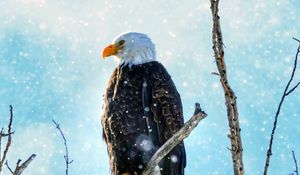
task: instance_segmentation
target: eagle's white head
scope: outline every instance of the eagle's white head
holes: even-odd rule
[[[129,66],[141,64],[149,62],[156,60],[155,46],[151,40],[146,34],[134,32],[128,32],[116,38],[111,45],[107,46],[103,51],[102,55],[103,59],[104,59],[109,56],[114,56],[119,60],[119,64],[123,66],[129,65]]]

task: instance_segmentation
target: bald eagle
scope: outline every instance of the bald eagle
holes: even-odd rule
[[[116,57],[119,62],[110,79],[108,85],[104,98],[103,112],[102,116],[103,138],[106,141],[110,162],[111,171],[113,175],[140,175],[150,159],[157,149],[161,146],[177,131],[183,126],[183,114],[180,96],[170,76],[162,64],[156,61],[155,46],[149,37],[145,34],[133,32],[128,32],[116,38],[111,45],[107,46],[103,51],[102,56],[104,58],[111,56]],[[180,143],[160,162],[157,168],[158,174],[165,175],[184,175],[184,169],[186,165],[186,156],[184,144]]]

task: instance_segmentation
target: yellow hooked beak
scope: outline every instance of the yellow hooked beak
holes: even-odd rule
[[[117,45],[112,44],[104,48],[103,52],[102,53],[102,58],[105,59],[107,57],[117,54],[118,50],[119,49],[115,46]]]

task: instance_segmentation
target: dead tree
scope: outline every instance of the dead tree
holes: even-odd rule
[[[224,92],[225,99],[225,103],[227,110],[227,114],[229,125],[229,129],[230,133],[228,136],[231,142],[231,149],[230,149],[232,156],[234,175],[243,175],[244,171],[242,155],[243,148],[242,147],[242,142],[240,134],[241,130],[239,124],[238,111],[235,93],[230,86],[228,82],[227,76],[227,72],[224,58],[224,54],[222,34],[220,24],[220,18],[218,14],[218,8],[219,0],[211,0],[211,8],[213,20],[212,38],[213,44],[213,48],[216,62],[218,70],[218,74],[220,77],[220,81],[222,85]]]
[[[4,133],[2,127],[0,134],[0,173],[1,173],[3,169],[3,165],[7,165],[6,166],[11,173],[11,174],[16,175],[21,175],[31,162],[36,156],[36,154],[32,154],[26,161],[21,164],[21,160],[19,159],[14,170],[12,170],[8,164],[6,157],[11,145],[12,139],[12,134],[13,136],[14,132],[12,132],[13,114],[13,108],[10,104],[10,113],[9,122],[7,128],[7,133]],[[2,151],[1,153],[2,139],[3,137],[7,137],[7,142],[6,142],[4,150],[2,156],[1,155]]]

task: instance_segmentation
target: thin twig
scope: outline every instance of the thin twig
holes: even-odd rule
[[[216,72],[211,72],[212,75],[220,76],[220,74]]]
[[[295,166],[295,168],[294,173],[295,171],[296,175],[300,175],[298,173],[298,168],[297,159],[296,159],[294,151],[292,151],[293,158]],[[293,173],[292,172],[292,174],[293,174]]]
[[[293,39],[298,42],[300,43],[300,40],[294,37],[291,39]]]
[[[61,129],[58,123],[53,119],[54,120],[52,120],[56,127],[59,131],[61,136],[62,136],[64,143],[65,149],[65,153],[64,157],[65,161],[66,169],[65,171],[66,175],[68,175],[69,167],[69,163],[70,165],[73,161],[74,160],[69,161],[69,154],[68,150],[67,141],[64,135],[64,134]]]
[[[276,112],[273,126],[270,138],[269,145],[267,152],[266,160],[265,162],[264,171],[263,175],[267,175],[268,169],[270,163],[270,159],[272,154],[272,149],[274,137],[275,131],[277,127],[278,118],[281,110],[281,107],[286,97],[289,95],[298,87],[299,83],[292,88],[290,90],[290,85],[293,80],[295,72],[297,68],[298,58],[300,51],[300,40],[293,38],[293,39],[297,41],[299,45],[295,56],[294,62],[294,66],[289,80],[285,88],[280,101]]]
[[[1,133],[2,137],[6,137],[15,133],[15,131],[14,131],[10,133]]]
[[[0,161],[1,161],[2,157],[1,154],[2,156],[2,146],[1,148],[2,144],[2,140],[3,130],[5,128],[1,128],[0,135]],[[1,173],[1,169],[0,171]],[[1,166],[1,165],[0,164],[0,166]],[[1,163],[1,162],[0,162],[0,163]]]
[[[297,83],[297,84],[286,93],[286,97],[287,96],[291,93],[299,86],[300,82]]]
[[[227,110],[227,114],[229,125],[230,134],[229,136],[231,143],[231,150],[233,165],[234,175],[243,175],[244,173],[243,158],[242,153],[243,149],[242,146],[242,142],[240,132],[241,130],[239,124],[238,111],[235,93],[234,92],[228,83],[226,66],[224,56],[223,41],[220,23],[220,18],[218,14],[218,8],[219,0],[210,0],[211,4],[211,8],[213,20],[212,39],[213,43],[213,47],[215,59],[219,74],[221,83],[224,91],[225,103]]]
[[[0,172],[2,172],[2,168],[8,152],[11,144],[12,138],[12,136],[10,136],[14,133],[12,132],[11,131],[13,119],[13,109],[12,105],[8,106],[10,107],[10,115],[9,122],[7,130],[7,134],[8,132],[7,137],[8,137],[5,148],[3,152],[3,154],[0,161]],[[3,136],[3,132],[1,130],[1,136]]]
[[[184,124],[180,130],[179,130],[169,139],[160,147],[152,157],[143,172],[142,175],[152,175],[155,170],[155,168],[160,161],[177,145],[182,142],[185,138],[187,138],[193,129],[197,126],[199,122],[207,116],[205,112],[201,110],[200,105],[201,104],[197,103],[195,105],[195,110],[194,114],[191,119]]]
[[[17,163],[16,164],[15,171],[14,169],[13,175],[14,175],[18,172],[19,166],[20,168],[21,159],[18,159]]]
[[[14,173],[8,164],[8,161],[6,160],[5,164],[8,169],[11,173],[12,175]]]

